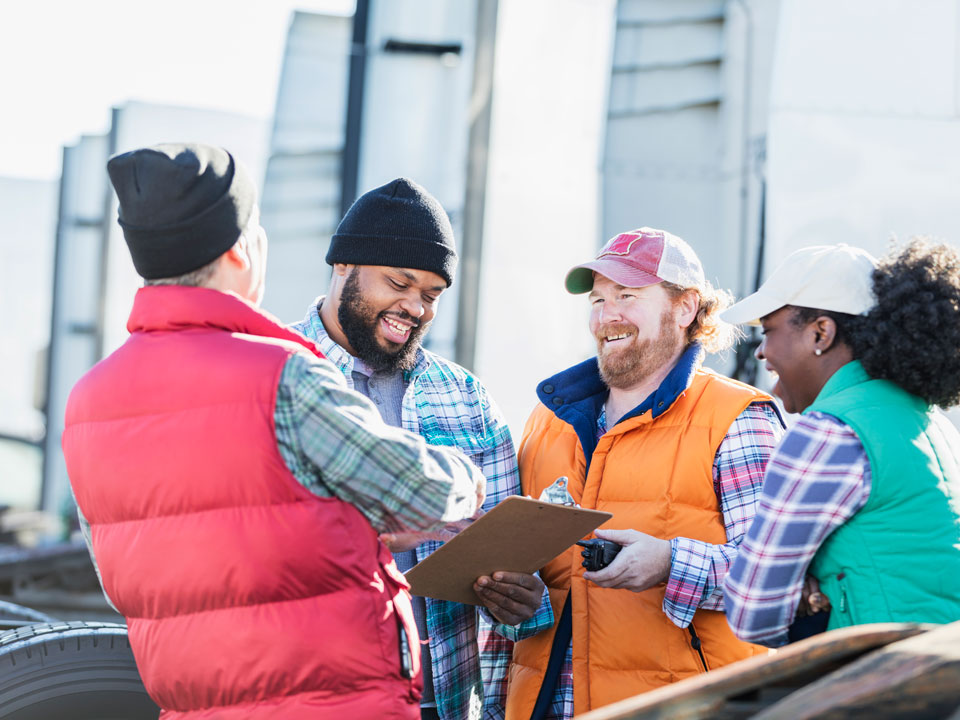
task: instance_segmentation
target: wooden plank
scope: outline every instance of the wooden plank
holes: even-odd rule
[[[873,718],[916,717],[947,717],[960,707],[960,622],[956,622],[908,639],[889,644],[854,661],[837,671],[790,695],[757,715],[758,720],[784,719],[869,717]]]
[[[769,655],[754,657],[578,716],[583,720],[636,720],[704,718],[732,718],[747,717],[800,687],[875,649],[922,633],[936,626],[914,623],[885,623],[850,627],[818,635],[788,646]]]

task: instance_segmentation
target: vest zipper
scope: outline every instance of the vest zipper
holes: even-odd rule
[[[408,688],[409,698],[411,702],[415,702],[416,698],[414,688],[415,679],[413,669],[413,660],[412,649],[407,632],[399,612],[395,608],[394,612],[397,622],[400,668],[400,676],[408,681]]]
[[[836,575],[840,591],[840,600],[838,609],[841,615],[845,615],[848,619],[850,624],[856,624],[853,614],[853,609],[852,604],[847,597],[847,590],[845,581],[846,573],[841,572]]]
[[[704,672],[708,672],[709,670],[702,649],[702,643],[695,630],[692,623],[688,626],[688,630],[691,636],[691,645],[696,651],[699,656]]]
[[[401,621],[398,628],[400,657],[401,665],[401,676],[410,680],[413,676],[411,649],[406,631]]]

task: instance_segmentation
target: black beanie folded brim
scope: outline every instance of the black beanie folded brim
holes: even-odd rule
[[[374,265],[425,270],[438,274],[445,280],[448,286],[452,285],[457,265],[457,256],[452,228],[447,214],[437,199],[414,181],[404,178],[399,178],[366,193],[356,200],[341,221],[331,241],[326,257],[327,264]]]
[[[113,156],[108,162],[107,169],[119,201],[119,222],[137,274],[148,280],[179,277],[207,265],[232,247],[246,228],[256,205],[256,189],[243,167],[225,150],[205,145],[184,143],[159,145]]]
[[[176,277],[191,272],[208,264],[231,248],[239,238],[250,219],[254,203],[252,196],[225,195],[212,206],[200,215],[175,225],[151,228],[132,226],[119,219],[136,271],[147,280]]]
[[[452,285],[456,270],[458,258],[454,250],[448,246],[413,237],[393,236],[367,236],[337,233],[332,238],[326,258],[327,264],[339,263],[361,265],[376,265],[392,267],[403,267],[434,272],[442,277],[446,282],[448,287]]]

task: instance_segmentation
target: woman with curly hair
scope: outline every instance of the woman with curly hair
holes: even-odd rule
[[[767,467],[757,512],[724,585],[725,608],[730,625],[741,639],[776,647],[792,639],[790,627],[798,615],[829,611],[828,629],[873,622],[912,621],[943,623],[960,620],[960,434],[935,406],[948,407],[960,402],[960,256],[953,248],[919,239],[877,262],[866,252],[846,245],[803,248],[790,255],[759,290],[722,314],[726,321],[762,325],[763,340],[755,355],[779,376],[773,390],[789,412],[803,413],[774,452]]]

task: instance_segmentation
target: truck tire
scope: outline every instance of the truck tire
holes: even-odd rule
[[[0,600],[0,632],[35,623],[52,623],[57,622],[57,619],[39,611],[7,601]]]
[[[35,624],[0,633],[0,719],[13,720],[157,720],[160,709],[147,694],[137,670],[124,624],[89,622],[62,622]]]

